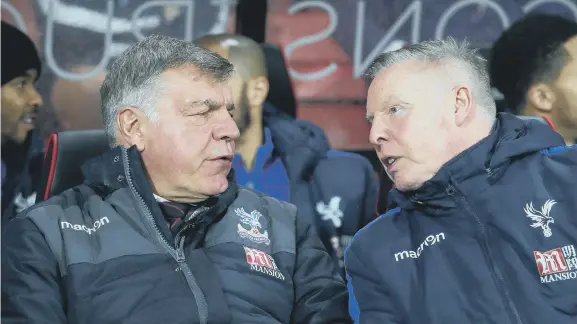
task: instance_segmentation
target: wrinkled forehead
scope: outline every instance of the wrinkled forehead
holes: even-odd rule
[[[27,80],[33,81],[37,79],[38,75],[38,74],[37,70],[32,68],[25,71],[21,74],[17,76],[10,80],[11,81],[18,78],[23,78]]]
[[[434,81],[434,75],[439,72],[426,63],[417,61],[404,61],[386,68],[376,74],[368,89],[367,105],[369,110],[373,106],[380,106],[390,104],[397,100],[409,101],[410,99],[423,94],[424,90],[435,86]]]
[[[229,105],[233,103],[230,80],[222,81],[215,80],[211,76],[202,74],[193,67],[185,67],[187,68],[172,69],[165,71],[161,76],[163,80],[162,85],[164,94],[172,100],[183,104],[189,102],[210,102],[223,105]]]

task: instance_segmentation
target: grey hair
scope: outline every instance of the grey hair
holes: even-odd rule
[[[116,134],[117,130],[116,117],[121,107],[130,106],[140,109],[153,121],[156,117],[156,102],[163,89],[159,81],[162,73],[169,69],[191,66],[197,70],[199,76],[207,78],[212,81],[223,82],[229,80],[234,70],[233,66],[230,62],[218,55],[204,48],[182,40],[160,35],[153,35],[131,46],[116,59],[110,68],[100,89],[101,103],[101,113],[106,134],[111,147],[116,146]]]
[[[450,78],[454,78],[461,82],[465,82],[471,86],[471,92],[481,108],[484,116],[492,122],[496,116],[496,105],[491,92],[490,79],[487,68],[487,62],[483,57],[478,54],[476,49],[471,49],[467,40],[458,41],[450,37],[443,40],[432,40],[410,45],[395,51],[380,54],[371,64],[364,73],[365,80],[370,83],[379,72],[400,62],[409,60],[436,63],[442,63],[451,69]]]

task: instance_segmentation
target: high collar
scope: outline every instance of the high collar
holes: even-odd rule
[[[315,125],[307,121],[297,120],[275,108],[272,104],[265,103],[263,114],[264,123],[270,130],[275,153],[279,155],[284,164],[290,179],[298,179],[307,178],[312,172],[318,163],[322,158],[326,157],[330,147],[328,140],[322,129]]]
[[[85,183],[104,195],[109,194],[121,188],[130,187],[135,190],[137,195],[141,197],[151,212],[157,224],[161,224],[165,222],[164,217],[154,197],[148,176],[143,164],[141,156],[135,146],[126,149],[119,146],[108,151],[102,155],[86,162],[82,167]],[[209,198],[212,207],[209,213],[201,221],[207,224],[220,220],[226,210],[236,197],[237,193],[237,186],[234,180],[234,172],[232,169],[228,176],[229,182],[228,189],[220,195]],[[170,238],[171,235],[166,226],[158,226],[165,238]]]
[[[462,193],[473,195],[489,187],[501,177],[514,159],[554,146],[564,145],[562,137],[546,125],[535,121],[525,121],[507,113],[500,113],[497,118],[489,135],[471,147],[461,153],[441,167],[437,174],[416,191],[404,192],[394,189],[390,195],[392,201],[402,208],[408,209],[432,207],[437,210],[455,207],[456,203],[453,199],[449,199],[451,188],[457,187]]]

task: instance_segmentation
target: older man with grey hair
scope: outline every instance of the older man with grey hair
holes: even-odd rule
[[[388,175],[396,185],[390,196],[396,207],[358,232],[345,253],[345,264],[349,278],[350,312],[356,323],[577,323],[577,187],[574,183],[577,175],[577,146],[565,146],[563,138],[544,123],[521,119],[509,114],[496,115],[484,60],[464,42],[449,39],[418,43],[393,52],[382,54],[372,63],[366,74],[369,84],[366,118],[371,124],[370,139]]]
[[[295,206],[236,185],[232,180],[231,164],[239,131],[233,120],[234,107],[229,82],[234,69],[226,59],[193,44],[163,36],[152,36],[128,48],[113,64],[101,88],[102,116],[112,149],[103,155],[84,164],[85,184],[71,189],[25,211],[9,223],[2,238],[2,323],[350,323],[346,310],[348,295],[344,283],[316,234],[311,220],[298,214]]]

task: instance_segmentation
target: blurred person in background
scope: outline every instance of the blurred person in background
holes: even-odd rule
[[[196,43],[207,48],[228,59],[234,64],[238,73],[232,78],[233,97],[238,113],[234,115],[242,136],[238,142],[234,164],[236,178],[239,183],[250,187],[284,201],[289,201],[297,206],[300,213],[309,215],[315,219],[319,235],[334,259],[343,269],[343,250],[355,233],[376,217],[377,182],[370,162],[359,155],[331,150],[327,139],[322,129],[309,122],[295,119],[283,113],[266,101],[269,89],[265,57],[260,45],[249,38],[239,35],[220,34],[205,36],[196,40]]]
[[[36,179],[39,179],[41,170],[41,160],[31,154],[31,148],[34,137],[32,133],[35,121],[42,103],[42,99],[34,85],[42,70],[38,53],[30,38],[17,28],[2,21],[1,40],[2,44],[1,73],[2,83],[1,94],[2,176],[2,221],[3,225],[17,213],[34,204],[35,200]]]
[[[232,117],[235,112],[229,81],[234,69],[230,62],[206,49],[181,40],[155,34],[129,47],[111,66],[100,90],[104,125],[111,149],[99,157],[86,161],[82,169],[85,182],[26,210],[8,224],[2,239],[2,323],[351,323],[346,308],[348,296],[344,282],[315,232],[312,218],[300,213],[295,206],[237,185],[231,172],[235,146],[239,131]]]
[[[359,231],[344,254],[350,290],[350,311],[357,324],[382,323],[577,323],[577,187],[574,182],[577,171],[577,146],[566,146],[562,137],[546,124],[535,120],[524,120],[508,113],[497,114],[485,61],[464,42],[449,39],[423,42],[378,56],[364,73],[370,84],[367,100],[367,119],[371,124],[370,139],[384,168],[396,186],[390,196],[397,207]]]
[[[552,122],[556,129],[563,137],[568,145],[576,143],[577,137],[577,23],[558,16],[538,14],[528,16],[518,21],[502,34],[493,47],[490,62],[490,74],[492,84],[504,95],[508,108],[514,113],[518,115],[536,116],[545,117]]]

